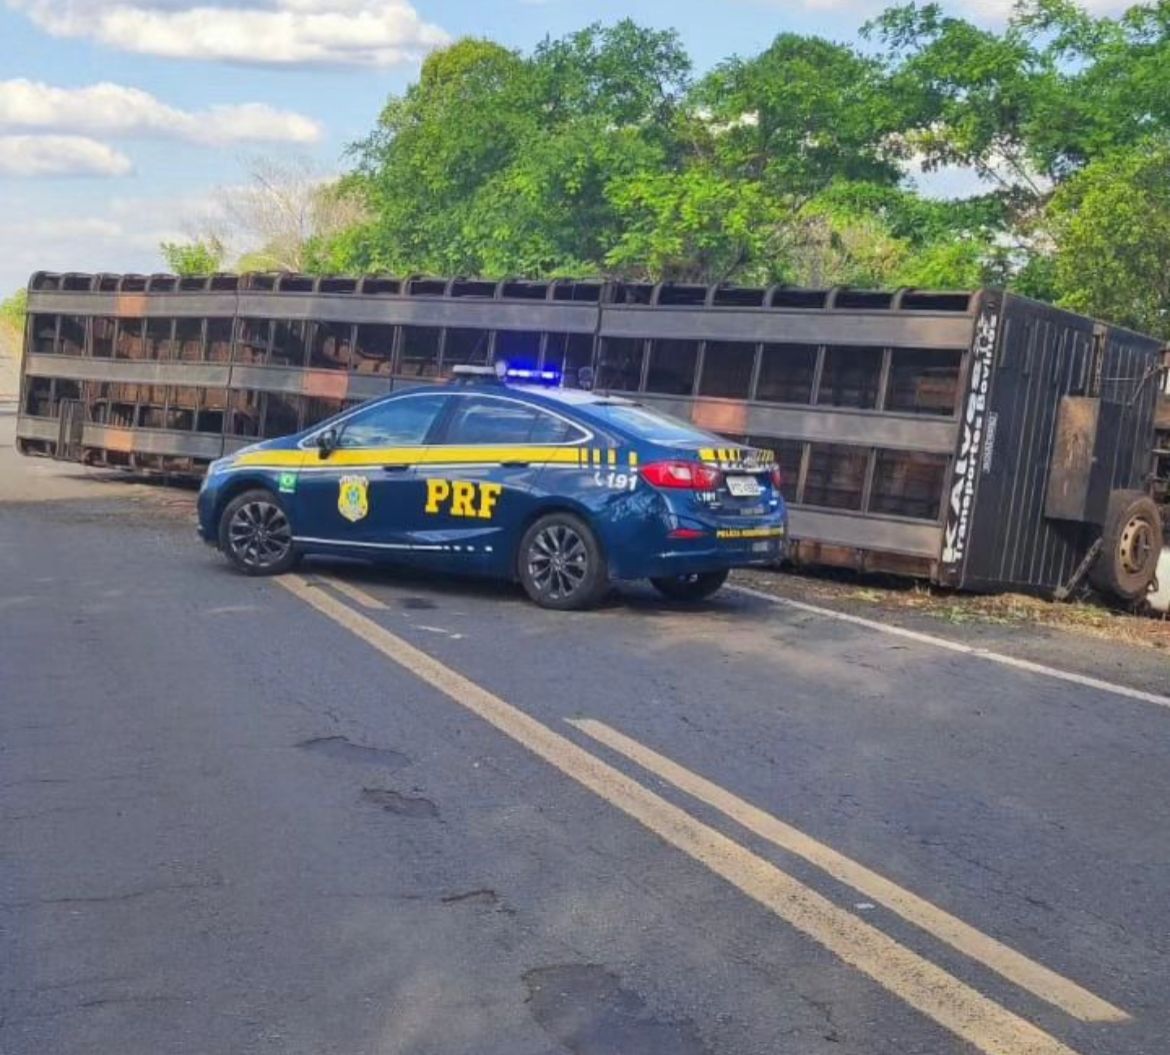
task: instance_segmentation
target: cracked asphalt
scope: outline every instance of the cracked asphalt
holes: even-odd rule
[[[240,578],[195,538],[179,502],[0,453],[0,1050],[7,1055],[758,1055],[1164,1054],[1170,1027],[1170,709],[729,593],[690,611],[632,589],[593,614],[559,615],[532,608],[512,588],[338,564],[307,565],[303,591],[329,598],[315,607],[277,583]],[[844,937],[874,932],[944,973],[949,984],[1022,1025],[1010,1042],[971,1026],[966,1037],[908,998],[916,979],[842,952]],[[745,892],[733,858],[702,860],[684,848],[689,832],[716,832],[764,878],[783,873],[794,909]],[[673,770],[636,763],[609,729],[717,787],[705,800]],[[1013,977],[991,940],[1055,974],[1057,994]],[[911,905],[910,894],[975,930],[966,944]],[[861,930],[840,930],[799,912],[818,897]],[[504,708],[496,725],[475,713],[477,692]],[[599,775],[592,790],[573,772],[584,751]],[[1094,998],[1122,1016],[1071,1013]],[[797,833],[769,837],[768,815]],[[755,822],[729,796],[766,814]],[[877,872],[894,891],[858,876]]]

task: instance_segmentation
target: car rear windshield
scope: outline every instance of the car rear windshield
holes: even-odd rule
[[[680,419],[669,416],[637,404],[598,402],[590,406],[589,410],[607,422],[639,439],[658,444],[674,444],[716,446],[723,442],[719,437],[699,429]]]

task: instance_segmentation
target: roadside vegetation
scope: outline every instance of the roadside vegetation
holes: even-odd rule
[[[27,291],[22,289],[0,302],[0,323],[14,330],[18,331],[23,328],[27,303]]]
[[[0,397],[17,391],[17,377],[23,342],[23,332],[27,300],[27,291],[22,289],[6,299],[0,301]]]
[[[416,82],[388,100],[375,126],[349,153],[350,172],[329,184],[289,171],[258,171],[251,196],[228,209],[227,226],[252,249],[242,264],[320,271],[550,276],[610,276],[641,280],[876,286],[965,287],[999,285],[1170,337],[1170,289],[1162,263],[1170,254],[1170,27],[1161,4],[1138,4],[1118,18],[1095,17],[1068,0],[1022,0],[1005,28],[989,29],[926,4],[893,7],[864,27],[859,47],[784,32],[756,56],[734,56],[699,75],[676,33],[646,29],[630,21],[590,26],[524,54],[483,39],[464,39],[429,55]],[[177,259],[181,267],[223,265],[212,249],[233,241],[216,234]],[[959,196],[944,200],[921,193],[921,174],[948,171]]]
[[[19,388],[19,365],[22,348],[22,337],[27,297],[26,291],[22,290],[5,299],[0,301],[0,401],[15,396]]]

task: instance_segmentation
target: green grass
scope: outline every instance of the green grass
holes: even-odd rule
[[[27,306],[27,291],[22,289],[0,303],[0,321],[7,324],[14,329],[19,330],[23,329]]]

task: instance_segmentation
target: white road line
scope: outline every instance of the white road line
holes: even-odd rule
[[[461,640],[463,636],[462,634],[450,631],[444,628],[421,624],[411,624],[414,629],[441,635],[446,636],[454,640]]]
[[[745,586],[733,585],[729,589],[768,602],[925,644],[986,660],[994,663],[1163,707],[1170,708],[1170,696],[1144,691],[1090,676],[1063,670],[1028,660],[981,648],[922,632],[774,595]]]

